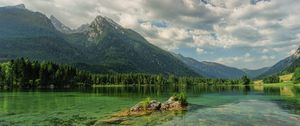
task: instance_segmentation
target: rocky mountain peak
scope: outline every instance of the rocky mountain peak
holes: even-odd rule
[[[8,6],[3,7],[6,8],[13,8],[16,9],[14,8],[21,9],[26,9],[25,5],[23,4],[18,4],[20,5]]]
[[[49,19],[51,20],[54,25],[60,23],[58,24],[62,24],[57,18],[52,15],[51,15]]]
[[[50,17],[51,21],[52,19],[57,20],[52,14]]]
[[[300,57],[300,46],[296,51],[292,56],[292,57],[296,59]]]
[[[68,27],[65,25],[55,17],[52,15],[51,14],[50,19],[55,28],[59,31],[63,33],[68,33],[66,34],[71,33],[72,33],[72,29]]]
[[[18,4],[20,5],[16,5],[15,7],[21,9],[26,9],[26,6],[23,4]]]
[[[98,15],[92,23],[92,25],[97,26],[97,28],[106,27],[111,27],[115,29],[122,29],[122,26],[121,26],[111,19],[107,17],[104,17],[99,15],[99,17]]]
[[[88,33],[89,37],[89,41],[94,41],[98,39],[96,38],[98,38],[104,33],[118,33],[123,32],[123,27],[118,24],[111,19],[107,17],[99,16],[98,15],[92,23],[91,22],[90,29],[91,29]]]

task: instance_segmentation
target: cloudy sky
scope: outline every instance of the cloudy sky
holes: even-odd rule
[[[48,16],[53,15],[69,27],[74,28],[90,22],[98,15],[109,17],[124,27],[136,30],[152,43],[167,50],[182,54],[182,55],[194,58],[200,61],[212,61],[240,68],[247,68],[254,69],[272,65],[291,54],[297,49],[300,44],[300,0],[0,0],[0,6],[14,5],[24,3],[28,9],[41,12]]]

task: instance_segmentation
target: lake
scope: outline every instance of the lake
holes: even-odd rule
[[[1,91],[0,96],[0,126],[23,126],[42,125],[56,126],[64,125],[68,126],[73,125],[92,125],[98,120],[110,117],[113,114],[129,108],[147,97],[156,99],[162,102],[166,100],[176,92],[186,92],[188,97],[188,101],[191,105],[189,110],[185,112],[167,112],[163,113],[159,112],[150,115],[139,117],[133,117],[120,124],[106,124],[109,125],[135,125],[139,126],[143,125],[180,126],[193,126],[197,125],[206,126],[240,126],[262,125],[277,126],[300,126],[300,87],[292,86],[280,86],[276,87],[268,86],[252,86],[248,87],[240,86],[201,86],[179,87],[174,86],[168,87],[138,86],[124,87],[120,86],[112,87],[100,87],[92,89],[76,90],[16,91]]]

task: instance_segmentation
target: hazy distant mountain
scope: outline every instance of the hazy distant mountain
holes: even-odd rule
[[[295,68],[300,66],[300,48],[298,48],[298,50],[292,55],[280,61],[268,69],[266,72],[263,73],[258,77],[262,78],[264,77],[278,74],[284,71],[288,71],[290,72],[294,71]]]
[[[255,70],[246,69],[242,69],[247,75],[248,76],[251,78],[255,78],[259,76],[263,73],[267,71],[268,69],[269,71],[269,67],[263,67],[265,68],[262,68]]]
[[[187,65],[193,70],[199,74],[205,77],[211,78],[215,78],[232,79],[239,79],[244,75],[246,75],[247,74],[243,71],[239,69],[231,67],[226,66],[221,64],[210,62],[200,62],[192,58],[181,56],[183,55],[178,54],[174,54],[176,57],[182,61]]]
[[[71,63],[76,65],[81,68],[96,72],[131,72],[163,74],[187,75],[198,75],[170,53],[151,44],[135,31],[123,28],[112,20],[108,18],[99,16],[89,25],[84,25],[77,31],[67,34],[70,29],[53,16],[51,16],[52,21],[43,14],[38,12],[33,12],[27,9],[22,5],[17,6],[3,7],[0,8],[0,59],[10,59],[20,57],[27,57],[32,59],[56,61],[62,63]]]
[[[193,70],[199,74],[205,76],[203,77],[213,78],[232,79],[239,79],[243,76],[246,75],[250,78],[255,78],[257,77],[268,70],[269,68],[267,67],[255,70],[244,69],[240,69],[223,65],[218,63],[210,62],[203,61],[201,62],[194,59],[193,58],[185,57],[179,54],[172,54],[182,61]]]

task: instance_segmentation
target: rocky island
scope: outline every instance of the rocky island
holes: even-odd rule
[[[188,105],[186,99],[180,96],[173,96],[168,99],[168,100],[163,103],[160,102],[156,100],[152,100],[149,98],[148,98],[145,100],[138,103],[130,109],[130,112],[143,112],[148,111],[146,112],[161,111],[179,110],[185,110]]]
[[[188,104],[187,99],[185,94],[181,93],[173,96],[172,96],[166,101],[162,103],[156,100],[150,99],[152,98],[147,98],[144,100],[138,103],[129,109],[118,113],[114,114],[108,118],[103,120],[100,120],[94,125],[99,126],[105,124],[126,124],[131,118],[149,115],[156,112],[162,112],[160,113],[168,112],[177,111],[175,112],[185,111],[187,110]]]

